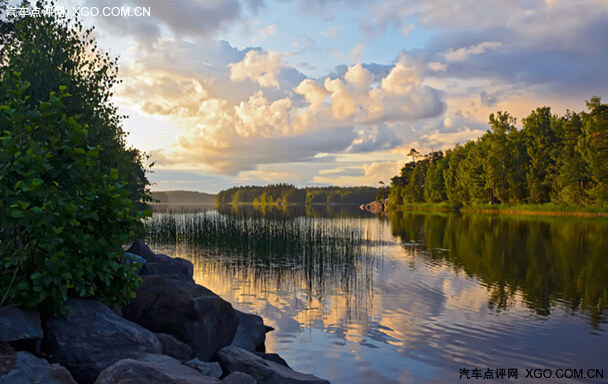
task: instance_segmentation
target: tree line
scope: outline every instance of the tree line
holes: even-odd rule
[[[238,204],[242,203],[267,205],[282,204],[361,204],[373,201],[378,193],[378,189],[373,187],[312,187],[298,188],[290,184],[272,184],[265,186],[249,186],[233,187],[219,192],[216,198],[216,203],[221,204]]]
[[[507,112],[498,112],[489,116],[490,129],[481,137],[443,152],[435,151],[422,155],[413,148],[410,153],[412,160],[404,165],[399,174],[391,179],[389,198],[390,203],[396,205],[408,203],[448,203],[453,206],[468,206],[481,203],[536,204],[551,203],[576,206],[605,206],[608,202],[608,104],[603,104],[598,96],[586,102],[587,111],[577,113],[569,111],[563,116],[553,115],[549,107],[537,108],[522,120],[522,129],[515,128],[516,120]]]

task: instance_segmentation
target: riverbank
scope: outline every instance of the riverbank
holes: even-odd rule
[[[326,380],[292,370],[280,356],[266,351],[265,334],[273,329],[265,325],[260,316],[239,311],[212,291],[194,282],[192,261],[154,253],[140,240],[132,244],[126,252],[125,263],[136,261],[143,264],[139,271],[142,282],[135,292],[134,299],[122,308],[111,308],[96,299],[72,298],[67,301],[67,312],[65,316],[53,317],[35,308],[27,310],[8,306],[0,308],[0,384],[39,382],[49,384],[235,384],[275,383],[330,384]]]
[[[420,211],[437,211],[450,212],[473,213],[501,215],[549,216],[591,217],[608,217],[608,208],[599,208],[579,207],[550,204],[520,204],[514,205],[504,204],[500,205],[480,204],[464,207],[453,206],[447,203],[413,203],[394,206],[390,206],[390,210],[411,212]]]

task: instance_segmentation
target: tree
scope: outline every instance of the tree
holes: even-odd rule
[[[584,138],[580,142],[578,148],[584,160],[587,164],[591,178],[593,184],[589,190],[589,194],[594,200],[595,204],[604,204],[608,202],[608,104],[601,104],[601,99],[596,96],[585,103],[589,112],[582,113],[582,126],[584,134]]]
[[[523,119],[523,130],[526,142],[527,153],[530,159],[527,176],[527,183],[529,191],[529,201],[534,204],[549,202],[553,191],[552,185],[555,172],[555,163],[557,144],[557,140],[556,133],[554,129],[555,121],[552,117],[550,107],[543,107],[531,112],[527,117]]]
[[[20,80],[31,85],[23,91],[27,105],[34,107],[42,100],[46,99],[51,92],[55,92],[61,87],[66,87],[74,97],[64,99],[65,113],[76,118],[80,123],[88,126],[87,145],[94,147],[101,145],[99,156],[102,168],[107,174],[112,168],[117,170],[121,181],[125,182],[130,197],[142,210],[151,199],[146,172],[142,164],[148,158],[134,148],[127,148],[122,123],[124,116],[119,115],[117,106],[112,103],[113,87],[119,83],[117,60],[100,51],[92,35],[92,29],[85,29],[79,21],[71,22],[54,15],[42,14],[38,17],[28,16],[20,16],[7,20],[3,26],[2,53],[0,60],[0,78],[4,82],[12,82],[16,77],[9,76],[14,72],[21,73]],[[0,96],[0,102],[5,102],[11,98],[5,91],[14,88],[15,84],[4,88]],[[53,4],[39,0],[37,7],[42,8]]]
[[[11,97],[0,105],[0,124],[3,128],[0,138],[0,209],[0,279],[1,303],[29,307],[38,305],[50,312],[60,313],[68,297],[92,297],[101,299],[109,304],[122,303],[134,297],[134,290],[139,280],[132,267],[121,263],[124,254],[122,244],[133,238],[142,225],[143,213],[136,209],[116,169],[106,172],[100,160],[101,146],[89,146],[89,130],[73,116],[67,114],[64,101],[72,97],[64,87],[36,104],[29,103],[25,94],[29,86],[17,73],[0,85],[0,90]]]
[[[447,199],[453,206],[459,206],[469,200],[467,191],[458,180],[458,171],[460,168],[460,163],[466,158],[470,145],[462,146],[458,144],[453,149],[446,151],[445,159],[446,158],[447,167],[444,171],[444,179]]]
[[[562,139],[562,147],[557,161],[558,175],[557,179],[558,189],[557,201],[574,205],[584,205],[587,199],[585,188],[590,180],[588,167],[581,153],[578,149],[580,141],[583,146],[582,140],[583,138],[582,121],[579,114],[567,111],[563,124]]]
[[[513,171],[513,144],[508,140],[508,136],[515,128],[515,119],[506,112],[499,111],[496,115],[490,113],[489,120],[491,128],[484,136],[488,150],[484,163],[484,169],[486,180],[486,189],[490,191],[491,196],[490,201],[497,200],[501,202],[509,201],[509,192],[511,186],[509,182],[512,178],[511,174]]]
[[[447,200],[445,182],[444,177],[444,173],[447,168],[447,160],[441,151],[431,153],[430,158],[430,164],[427,170],[424,187],[424,201],[437,203]]]

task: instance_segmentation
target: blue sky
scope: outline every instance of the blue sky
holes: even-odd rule
[[[608,57],[608,3],[604,0],[384,0],[251,0],[109,1],[75,0],[56,3],[68,7],[150,7],[150,17],[81,17],[84,23],[95,26],[100,47],[120,58],[121,85],[114,100],[130,118],[125,124],[130,144],[149,153],[156,164],[150,177],[156,190],[182,189],[215,192],[230,186],[287,182],[299,185],[376,185],[396,174],[413,146],[422,152],[446,149],[484,134],[490,112],[508,111],[520,120],[537,107],[549,105],[555,113],[584,110],[584,101],[594,95],[605,96],[608,85],[605,67]]]

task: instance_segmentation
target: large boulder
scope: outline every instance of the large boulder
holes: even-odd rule
[[[232,345],[254,352],[259,349],[264,349],[265,337],[265,333],[268,331],[269,327],[265,326],[261,317],[253,314],[249,314],[236,310],[234,310],[239,321],[239,325],[234,339]]]
[[[175,258],[162,254],[155,254],[142,240],[135,240],[126,251],[126,252],[142,257],[146,262],[142,267],[140,271],[140,275],[149,275],[172,276],[185,281],[193,283],[193,263],[183,258]]]
[[[105,305],[97,301],[81,299],[69,299],[67,305],[71,308],[66,316],[48,319],[47,323],[46,344],[52,362],[61,364],[68,368],[76,380],[81,383],[92,383],[102,370],[120,360],[136,356],[142,353],[162,353],[162,346],[154,334],[148,330],[119,316]]]
[[[155,354],[143,354],[134,359],[125,359],[117,362],[104,370],[98,377],[94,384],[220,384],[219,379],[201,374],[198,370],[184,365],[179,361],[168,356]]]
[[[226,376],[222,381],[223,384],[257,384],[257,381],[251,376],[242,372],[233,372]]]
[[[14,365],[11,371],[0,377],[0,384],[30,384],[34,383],[55,384],[77,384],[68,370],[64,367],[58,364],[49,364],[45,359],[36,357],[28,352],[21,351],[14,354]]]
[[[135,299],[122,309],[124,317],[141,325],[155,332],[168,333],[190,345],[200,360],[207,361],[221,348],[230,344],[234,337],[238,323],[235,312],[230,304],[208,289],[201,286],[168,277],[149,275],[143,276],[143,282],[137,290]]]
[[[314,376],[297,372],[283,365],[263,359],[255,354],[240,348],[231,346],[220,349],[217,354],[220,362],[225,369],[230,373],[240,371],[248,374],[255,378],[258,383],[271,384],[329,384],[329,382]]]
[[[10,306],[0,307],[0,342],[6,342],[8,343],[24,341],[30,341],[44,338],[43,334],[40,317],[38,309],[22,309]]]
[[[136,239],[125,251],[142,257],[148,262],[156,262],[163,261],[163,258],[159,258],[142,240]]]
[[[203,375],[212,377],[219,378],[223,375],[223,370],[218,362],[203,362],[196,358],[191,360],[183,363],[185,365],[195,369],[202,373]]]
[[[155,333],[162,346],[164,355],[167,355],[179,360],[184,361],[191,360],[194,356],[194,352],[190,346],[177,339],[173,336],[168,334],[162,333]]]
[[[183,258],[172,258],[166,255],[158,254],[157,257],[161,258],[162,261],[148,262],[141,267],[140,275],[150,275],[169,276],[177,278],[184,281],[194,283],[193,276],[193,263]]]

